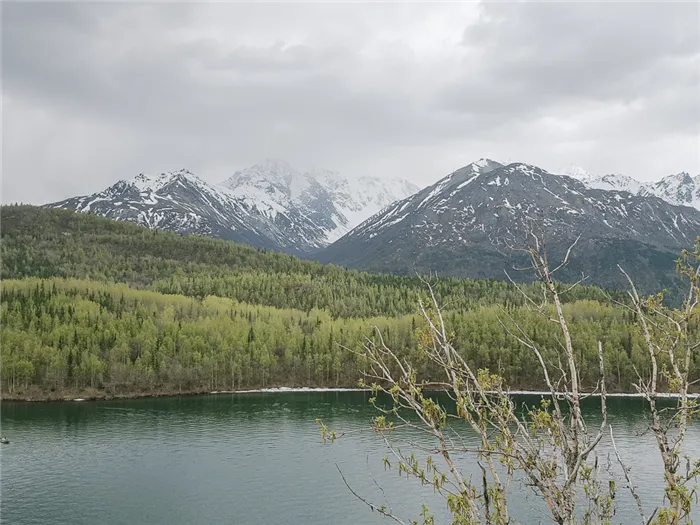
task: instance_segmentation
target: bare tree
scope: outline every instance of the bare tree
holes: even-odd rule
[[[361,384],[371,386],[374,395],[370,400],[380,412],[372,428],[381,433],[390,453],[384,460],[385,466],[432,487],[445,498],[454,523],[468,525],[485,524],[502,525],[514,523],[509,507],[508,490],[515,476],[523,479],[547,505],[555,524],[609,524],[615,511],[615,476],[597,452],[598,443],[609,433],[614,448],[613,430],[608,428],[603,344],[598,341],[599,375],[595,392],[581,392],[579,367],[561,297],[574,286],[564,289],[554,280],[555,274],[566,266],[578,239],[570,246],[561,262],[552,268],[541,238],[532,234],[532,246],[524,251],[541,286],[541,297],[530,296],[512,280],[531,309],[557,325],[562,336],[555,363],[546,362],[542,348],[504,311],[501,321],[503,328],[536,356],[547,392],[538,406],[519,407],[502,377],[488,370],[474,368],[455,348],[431,285],[425,282],[430,298],[419,305],[425,323],[419,334],[420,353],[441,372],[435,381],[420,379],[415,365],[385,344],[380,331],[356,353],[366,368]],[[700,268],[689,267],[690,258],[699,261],[697,247],[694,255],[685,253],[678,269],[691,280],[691,292],[681,311],[663,308],[659,297],[641,301],[632,285],[630,306],[637,314],[653,359],[650,379],[636,385],[652,408],[652,426],[664,462],[668,509],[655,509],[647,520],[641,501],[615,448],[630,490],[638,504],[641,523],[678,524],[689,516],[693,493],[688,484],[697,476],[700,463],[687,463],[684,472],[679,474],[681,447],[690,418],[698,409],[688,395],[691,353],[698,348],[697,337],[696,309]],[[664,426],[655,402],[660,374],[670,381],[670,387],[679,394],[677,409]],[[416,441],[411,447],[425,454],[422,458],[402,452],[392,441],[392,431],[407,427],[428,435],[431,446]],[[600,424],[589,430],[581,410],[581,400],[594,393],[600,397]],[[481,470],[480,480],[474,481],[457,467],[465,456],[473,458]],[[348,486],[352,493],[373,509],[398,522],[405,523],[389,508],[369,502]],[[459,430],[466,425],[477,435],[478,446],[468,447]],[[443,407],[432,394],[436,390],[447,392],[455,408]],[[320,421],[324,440],[338,437]],[[391,397],[389,406],[376,401],[379,392]],[[425,524],[434,520],[425,507],[421,516]],[[672,423],[678,431],[672,443],[667,439]],[[658,364],[661,353],[666,357],[667,367]]]
[[[618,266],[628,281],[630,305],[621,305],[629,309],[637,316],[651,364],[651,372],[644,378],[638,371],[638,381],[634,386],[647,402],[650,410],[650,428],[657,442],[664,468],[665,506],[655,510],[657,522],[662,525],[683,523],[689,519],[691,507],[696,500],[696,487],[692,485],[700,473],[700,458],[693,461],[681,453],[689,422],[700,412],[697,401],[689,397],[691,364],[700,347],[700,339],[698,335],[700,320],[700,236],[692,252],[685,249],[677,263],[678,273],[687,280],[688,287],[680,308],[670,308],[664,304],[663,293],[642,299],[629,275]],[[676,405],[670,409],[660,409],[657,400],[661,383],[665,383],[667,391],[676,395]]]

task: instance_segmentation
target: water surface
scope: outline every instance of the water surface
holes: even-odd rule
[[[326,524],[388,523],[351,495],[334,465],[338,465],[355,490],[379,504],[388,502],[397,513],[408,520],[417,519],[423,501],[442,523],[446,517],[444,501],[430,490],[384,470],[381,459],[388,453],[378,434],[359,430],[367,428],[376,411],[368,405],[366,392],[285,392],[74,403],[2,403],[2,432],[12,443],[1,447],[1,523],[21,525],[222,524]],[[658,481],[660,463],[652,436],[641,435],[647,426],[641,400],[618,398],[610,400],[610,417],[621,454],[632,468],[632,476],[647,501],[659,502],[662,495]],[[551,523],[536,496],[519,482],[514,482],[511,514],[523,523]],[[358,429],[333,445],[322,445],[315,419],[320,418],[339,432]],[[619,507],[614,523],[638,523],[631,499],[619,488]],[[700,455],[700,432],[696,426],[688,435],[689,451]],[[405,433],[396,437],[399,443],[417,438]],[[463,465],[466,472],[475,472],[472,462]],[[608,440],[601,445],[609,451]]]

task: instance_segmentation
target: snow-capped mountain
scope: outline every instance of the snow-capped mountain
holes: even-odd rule
[[[576,179],[580,181],[585,183],[590,180],[594,178],[588,171],[581,167],[573,164],[566,167],[561,168],[554,173],[568,176]]]
[[[307,217],[313,222],[314,246],[320,248],[336,240],[369,217],[391,203],[415,193],[419,188],[407,181],[398,179],[388,180],[364,176],[350,179],[330,170],[320,170],[301,172],[294,169],[285,162],[276,160],[268,160],[262,163],[237,172],[221,184],[236,196],[255,207],[274,222],[280,214],[298,213]]]
[[[647,195],[651,194],[663,199],[673,204],[685,206],[690,206],[700,210],[700,174],[692,178],[687,172],[682,172],[677,174],[668,176],[653,184],[647,185],[643,190],[641,194]]]
[[[607,190],[624,191],[638,195],[645,186],[644,184],[631,177],[620,174],[607,174],[602,176],[592,177],[586,181],[583,181],[588,188]]]
[[[186,234],[191,233],[247,243],[256,246],[302,255],[322,248],[383,207],[418,190],[405,181],[383,181],[377,178],[363,177],[352,183],[336,173],[325,171],[302,174],[280,161],[271,161],[237,172],[222,185],[209,184],[187,170],[169,172],[154,176],[141,174],[133,179],[120,181],[103,191],[91,195],[71,198],[47,206],[71,209],[85,213],[92,213],[118,220],[126,220],[151,228],[168,230]]]
[[[71,209],[79,212],[97,214],[108,218],[133,222],[149,228],[167,230],[185,234],[196,234],[248,243],[258,247],[274,248],[274,244],[268,236],[266,224],[242,201],[223,188],[213,187],[185,169],[152,176],[141,174],[130,180],[122,180],[103,191],[91,195],[72,198],[47,205],[51,207]]]
[[[511,269],[517,257],[509,248],[526,242],[528,224],[545,234],[549,253],[554,257],[564,251],[578,234],[582,236],[576,255],[578,261],[569,267],[569,272],[581,270],[594,277],[599,284],[610,285],[619,284],[618,272],[614,272],[614,262],[621,262],[645,275],[653,275],[656,282],[664,282],[664,278],[656,275],[661,260],[669,266],[662,271],[673,272],[673,258],[681,247],[689,247],[700,232],[700,210],[674,206],[656,197],[635,195],[627,191],[605,190],[587,187],[579,178],[551,174],[535,166],[519,163],[504,166],[492,160],[483,159],[456,171],[424,190],[388,207],[318,254],[319,260],[374,271],[437,271],[445,274],[478,277],[504,278],[504,269]]]
[[[681,248],[690,246],[700,231],[700,211],[688,206],[699,207],[700,178],[681,173],[647,186],[622,175],[595,176],[576,166],[559,171],[570,174],[554,175],[535,166],[519,163],[504,165],[485,158],[459,169],[421,192],[407,181],[362,177],[353,180],[327,170],[301,172],[280,161],[268,161],[237,172],[220,185],[209,184],[186,170],[122,180],[101,192],[48,205],[137,223],[146,227],[204,235],[315,258],[357,268],[401,273],[432,270],[454,275],[503,278],[503,269],[513,266],[513,254],[508,247],[522,243],[528,223],[546,234],[550,254],[560,253],[579,232],[582,236],[577,261],[568,271],[583,271],[596,277],[600,285],[619,285],[613,265],[619,261],[661,287],[672,278],[665,270]]]
[[[700,174],[694,178],[685,172],[667,176],[655,183],[644,183],[626,175],[618,174],[608,174],[600,176],[592,175],[582,168],[574,165],[556,170],[556,173],[572,177],[580,181],[588,188],[607,190],[626,191],[636,195],[648,196],[652,195],[660,198],[674,205],[689,206],[700,210]]]

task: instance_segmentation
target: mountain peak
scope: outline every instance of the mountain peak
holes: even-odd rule
[[[675,174],[669,175],[654,183],[644,183],[627,175],[611,173],[600,176],[591,175],[583,169],[573,164],[565,168],[558,169],[556,174],[569,176],[578,180],[588,188],[609,191],[622,191],[645,197],[654,196],[674,205],[689,206],[700,210],[700,175],[693,177],[687,172],[683,171]]]
[[[654,183],[643,183],[627,175],[611,173],[600,176],[592,176],[582,169],[575,166],[570,166],[566,168],[557,170],[557,174],[569,176],[578,180],[590,189],[610,191],[621,191],[645,197],[654,196],[675,205],[691,206],[700,209],[700,175],[695,178],[684,172],[669,175]]]
[[[592,175],[588,171],[581,167],[573,164],[562,168],[559,168],[556,172],[557,174],[564,175],[580,180],[588,180],[592,178]]]
[[[191,171],[185,168],[180,169],[168,172],[169,175],[173,176],[192,177],[196,177]]]
[[[292,179],[297,178],[299,175],[287,162],[279,159],[267,158],[262,162],[237,171],[229,178],[222,183],[223,186],[233,190],[241,186],[254,186],[260,189],[269,189],[271,185],[278,191],[284,193],[288,193]]]
[[[285,161],[274,159],[267,159],[260,163],[238,171],[221,184],[231,190],[235,196],[255,207],[274,221],[288,220],[292,216],[300,216],[305,221],[311,221],[310,227],[315,230],[314,235],[320,238],[319,244],[323,245],[333,241],[390,203],[408,196],[418,189],[406,180],[388,180],[377,177],[348,177],[330,169],[318,168],[307,171],[296,170]]]
[[[497,161],[488,158],[483,157],[473,162],[468,165],[474,169],[475,168],[483,172],[492,170],[498,167],[500,167],[504,165]]]
[[[540,177],[544,174],[548,173],[547,171],[537,166],[531,164],[523,163],[512,163],[505,166],[501,166],[506,173],[510,173],[516,175],[526,175],[530,177],[536,176]]]
[[[473,163],[451,174],[413,196],[388,206],[323,251],[318,257],[321,261],[377,272],[440,272],[444,274],[474,277],[503,278],[503,271],[513,267],[518,256],[508,249],[527,238],[532,220],[547,237],[548,252],[562,257],[578,234],[583,238],[577,254],[579,267],[569,276],[576,279],[582,271],[610,266],[610,258],[618,256],[623,246],[631,254],[629,260],[635,262],[652,248],[665,256],[692,241],[700,228],[700,213],[694,210],[682,210],[660,199],[612,191],[600,191],[566,177],[551,174],[536,166],[518,162],[483,172]],[[619,278],[616,272],[605,275],[608,284]]]
[[[700,209],[700,175],[694,178],[686,172],[681,172],[676,174],[667,176],[655,183],[647,187],[647,192],[676,205],[689,206]]]
[[[159,174],[154,176],[141,173],[129,181],[120,181],[120,182],[129,184],[137,188],[139,192],[156,192],[172,182],[179,180],[199,183],[203,182],[198,177],[185,168]]]
[[[472,163],[474,165],[480,168],[485,168],[494,165],[501,165],[501,163],[491,159],[483,157]]]
[[[683,184],[693,184],[694,182],[693,178],[692,178],[688,172],[683,171],[676,174],[675,177],[676,178]]]

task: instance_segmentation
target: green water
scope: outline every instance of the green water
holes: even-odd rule
[[[321,418],[338,431],[366,428],[375,412],[366,404],[366,392],[289,393],[285,392],[119,401],[51,404],[2,403],[2,434],[12,441],[1,447],[1,523],[19,525],[226,524],[325,524],[388,523],[349,494],[336,468],[337,463],[355,490],[380,504],[385,502],[379,484],[395,512],[408,519],[417,519],[421,502],[427,503],[440,523],[445,521],[444,501],[425,488],[383,470],[381,459],[387,452],[379,436],[370,432],[354,432],[333,445],[322,445],[314,419]],[[610,401],[610,417],[621,454],[632,468],[632,476],[650,505],[660,502],[662,494],[658,484],[659,460],[652,437],[642,434],[646,425],[641,401],[617,398]],[[511,514],[522,523],[551,523],[532,491],[514,482]],[[615,523],[639,523],[632,500],[621,490]],[[689,452],[700,454],[700,430],[696,427],[688,434]],[[472,473],[474,465],[464,461],[462,468]],[[398,442],[413,437],[397,435]]]

